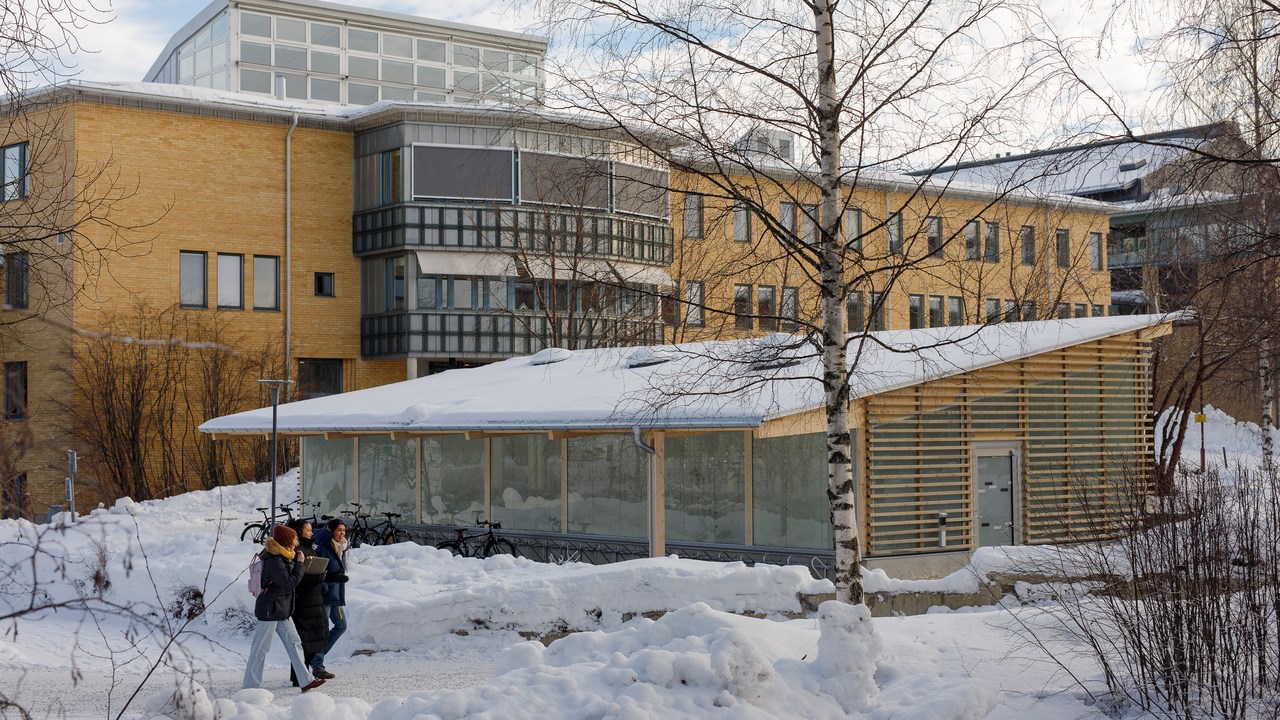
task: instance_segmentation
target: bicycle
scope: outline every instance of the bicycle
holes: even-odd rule
[[[276,507],[283,511],[285,515],[277,514],[273,517],[268,515],[270,508],[254,508],[263,515],[263,520],[247,522],[240,536],[241,542],[250,539],[256,544],[261,544],[267,536],[272,525],[279,524],[286,524],[294,519],[291,504],[283,504]]]
[[[496,554],[504,554],[518,557],[519,553],[514,545],[509,541],[496,535],[494,530],[502,528],[499,522],[479,522],[478,525],[487,528],[487,532],[477,532],[468,534],[463,528],[455,528],[456,538],[436,544],[437,549],[448,550],[459,557],[469,557],[486,558]]]
[[[381,538],[368,523],[369,515],[360,513],[361,503],[349,503],[354,509],[352,516],[352,522],[348,525],[347,532],[348,541],[351,548],[357,548],[365,544],[372,545],[380,545]]]
[[[389,545],[408,540],[407,533],[396,526],[395,519],[403,516],[399,513],[386,512],[380,513],[388,519],[369,529],[371,536],[377,540],[370,543],[376,545]]]

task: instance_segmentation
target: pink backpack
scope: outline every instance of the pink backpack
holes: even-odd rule
[[[262,594],[265,589],[262,584],[263,560],[260,554],[255,554],[250,563],[249,568],[248,589],[252,596],[257,597]]]

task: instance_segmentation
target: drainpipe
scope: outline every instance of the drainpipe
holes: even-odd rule
[[[657,529],[656,484],[656,449],[644,442],[640,426],[634,426],[633,431],[633,438],[636,445],[648,455],[648,488],[649,550],[651,558],[658,556],[658,546],[656,533]]]
[[[299,118],[298,113],[294,112],[285,139],[286,167],[285,208],[285,290],[284,295],[285,309],[284,332],[284,379],[286,383],[291,379],[291,328],[292,324],[291,281],[291,262],[292,258],[291,245],[292,236],[291,231],[292,210],[291,203],[291,187],[292,163],[291,146],[292,136],[297,126]],[[276,98],[282,102],[285,98],[285,78],[281,75],[276,75]]]

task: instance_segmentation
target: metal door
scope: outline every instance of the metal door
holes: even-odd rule
[[[1015,480],[1017,473],[1016,451],[1004,450],[999,455],[993,450],[985,452],[978,449],[975,459],[975,479],[977,486],[978,528],[978,546],[997,546],[1012,545],[1016,543],[1014,506]]]

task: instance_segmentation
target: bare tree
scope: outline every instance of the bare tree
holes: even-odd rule
[[[836,552],[837,598],[861,601],[860,550],[853,477],[849,408],[850,377],[858,373],[859,349],[871,336],[847,333],[845,300],[852,287],[879,293],[880,304],[901,276],[939,259],[957,237],[941,238],[938,248],[906,247],[929,212],[914,212],[916,206],[935,204],[943,188],[924,178],[912,185],[888,181],[889,170],[962,157],[1020,122],[1017,109],[1049,91],[1055,71],[1050,53],[1037,55],[1025,6],[1000,0],[939,4],[913,1],[842,4],[834,0],[636,4],[606,0],[544,3],[547,21],[568,43],[551,75],[548,103],[576,109],[626,132],[628,127],[660,128],[675,153],[636,132],[631,137],[666,158],[688,181],[688,195],[710,198],[748,213],[774,258],[786,254],[819,300],[819,321],[803,325],[822,360],[830,499]],[[878,252],[860,242],[875,234],[899,238]],[[846,227],[846,210],[863,210],[863,228]],[[884,206],[865,206],[863,192],[876,192]],[[789,218],[777,210],[780,200],[795,209]]]

